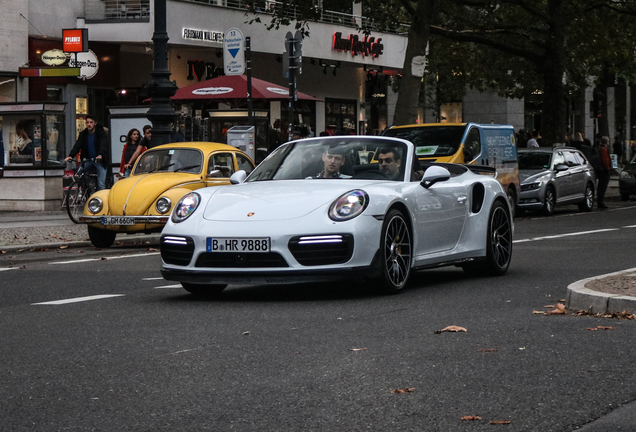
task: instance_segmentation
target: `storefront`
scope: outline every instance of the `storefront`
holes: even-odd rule
[[[3,144],[4,169],[3,184],[0,190],[0,210],[48,210],[59,209],[63,191],[62,180],[64,165],[66,134],[65,103],[25,103],[0,103],[0,140]]]

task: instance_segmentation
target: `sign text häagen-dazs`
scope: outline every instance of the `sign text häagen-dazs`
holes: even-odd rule
[[[345,39],[342,38],[342,32],[336,32],[333,36],[332,49],[342,51],[350,51],[353,56],[360,54],[366,56],[370,55],[375,58],[383,54],[384,45],[381,43],[382,38],[375,39],[375,37],[364,36],[361,41],[358,35],[351,34]]]

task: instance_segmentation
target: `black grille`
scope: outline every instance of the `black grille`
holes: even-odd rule
[[[308,266],[314,266],[345,263],[350,260],[353,252],[354,244],[353,234],[342,234],[340,235],[317,235],[297,236],[290,239],[288,247],[293,256],[301,265]]]
[[[186,266],[189,264],[192,258],[195,248],[193,239],[188,237],[174,236],[162,236],[160,244],[161,254],[162,260],[167,264]]]
[[[208,252],[200,254],[196,262],[195,267],[210,267],[233,268],[263,268],[290,267],[285,260],[280,254],[274,252],[264,253],[246,253],[224,252]]]

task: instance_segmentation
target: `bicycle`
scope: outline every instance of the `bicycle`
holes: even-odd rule
[[[66,207],[69,217],[75,224],[79,224],[79,217],[83,215],[85,206],[88,199],[93,193],[97,191],[96,174],[85,171],[85,163],[88,161],[94,161],[94,159],[83,159],[79,164],[73,176],[73,182],[69,185],[66,200]]]

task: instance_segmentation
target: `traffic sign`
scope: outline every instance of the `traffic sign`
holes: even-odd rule
[[[225,32],[223,44],[223,50],[224,70],[226,75],[242,75],[245,71],[245,64],[244,37],[241,31],[236,28],[231,28]]]

